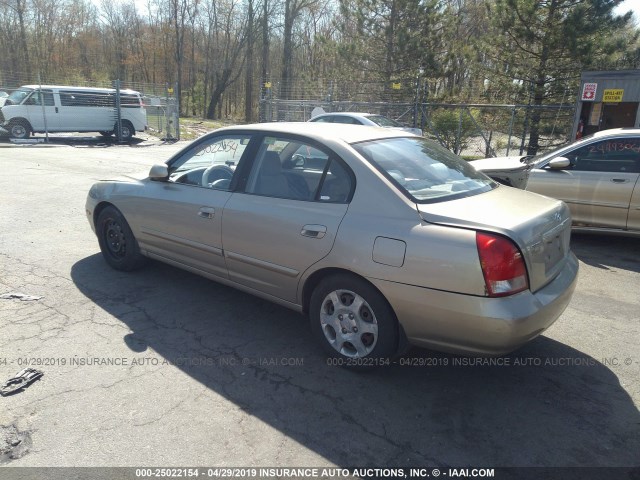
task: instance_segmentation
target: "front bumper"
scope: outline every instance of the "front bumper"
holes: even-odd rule
[[[471,355],[502,355],[513,351],[539,335],[556,321],[568,305],[577,282],[578,262],[572,252],[567,259],[564,267],[554,280],[534,294],[529,290],[508,297],[494,298],[473,296],[441,291],[374,279],[370,279],[390,302],[411,344],[431,349]]]

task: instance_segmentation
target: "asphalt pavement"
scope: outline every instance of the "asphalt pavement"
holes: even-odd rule
[[[133,146],[86,142],[71,146],[63,143],[55,147],[3,145],[0,151],[0,292],[30,295],[40,299],[0,298],[0,383],[28,365],[45,373],[20,393],[0,399],[0,463],[9,466],[396,466],[640,466],[640,251],[638,238],[574,234],[571,244],[580,261],[579,284],[568,310],[544,335],[513,354],[492,363],[415,348],[391,366],[362,375],[327,364],[302,315],[156,261],[136,273],[115,272],[104,263],[84,212],[85,194],[95,180],[143,171],[182,147],[146,141]]]

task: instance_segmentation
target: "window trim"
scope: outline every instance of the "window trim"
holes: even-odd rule
[[[175,185],[182,185],[190,187],[203,188],[209,190],[214,190],[230,192],[238,191],[244,170],[246,169],[245,165],[252,163],[253,152],[257,136],[256,132],[252,132],[247,130],[232,131],[215,132],[210,135],[205,135],[192,143],[165,162],[169,171],[169,175],[175,173],[175,164],[180,162],[180,160],[186,157],[192,158],[197,150],[201,148],[204,143],[215,143],[216,139],[221,138],[235,136],[245,136],[249,137],[249,142],[241,156],[239,158],[228,189],[222,190],[196,185],[177,182],[169,182]],[[180,166],[188,161],[187,158]]]
[[[255,135],[253,149],[251,156],[245,163],[243,175],[238,180],[238,188],[236,192],[268,198],[279,198],[299,202],[308,202],[322,204],[348,204],[352,201],[355,191],[357,182],[355,174],[348,164],[338,155],[331,149],[327,146],[306,136],[293,133],[271,132],[254,132]],[[280,139],[304,143],[327,154],[328,160],[322,173],[321,178],[312,200],[306,200],[294,199],[286,197],[275,197],[246,191],[250,174],[257,162],[257,155],[266,137],[276,137]],[[336,202],[322,201],[317,198],[324,182],[329,165],[334,160],[338,161],[347,173],[350,181],[350,191],[345,202]],[[241,167],[239,166],[236,171]]]
[[[554,155],[544,160],[534,167],[536,169],[542,169],[549,170],[548,166],[551,160],[569,155],[576,150],[583,148],[602,141],[628,140],[632,138],[640,141],[640,135],[636,134],[625,134],[621,132],[611,136],[604,136],[592,137],[588,139],[590,141],[585,141],[579,145],[576,145],[575,142],[559,149]]]

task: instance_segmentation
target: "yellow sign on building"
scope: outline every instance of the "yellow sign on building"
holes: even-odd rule
[[[602,101],[609,103],[616,103],[621,102],[624,94],[624,89],[604,89],[603,93],[603,97]]]
[[[401,84],[399,83],[392,83],[392,89],[395,90],[400,90],[401,88]]]

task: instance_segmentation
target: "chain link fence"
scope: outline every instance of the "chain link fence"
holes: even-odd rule
[[[44,134],[47,139],[52,132],[97,132],[106,137],[112,136],[120,140],[126,140],[137,132],[143,132],[159,137],[164,140],[180,140],[179,113],[179,103],[173,88],[167,85],[139,82],[126,82],[118,80],[91,81],[74,78],[44,78],[37,74],[35,79],[22,75],[8,75],[0,72],[0,92],[5,92],[8,97],[0,93],[0,123],[7,136],[26,139],[34,133]],[[19,105],[19,108],[5,109],[12,105]],[[20,88],[28,85],[33,88],[27,89]]]
[[[263,83],[260,101],[260,121],[307,121],[318,108],[325,112],[364,112],[384,115],[395,120],[408,127],[421,128],[425,136],[433,138],[452,151],[467,158],[479,158],[512,155],[525,155],[528,149],[533,117],[538,117],[539,150],[544,151],[569,142],[574,118],[575,105],[562,104],[541,106],[496,104],[453,104],[427,102],[427,84],[416,80],[407,79],[387,85],[377,82],[354,82],[344,85],[339,85],[333,82],[318,82],[313,89],[310,85],[283,93],[279,84]]]

